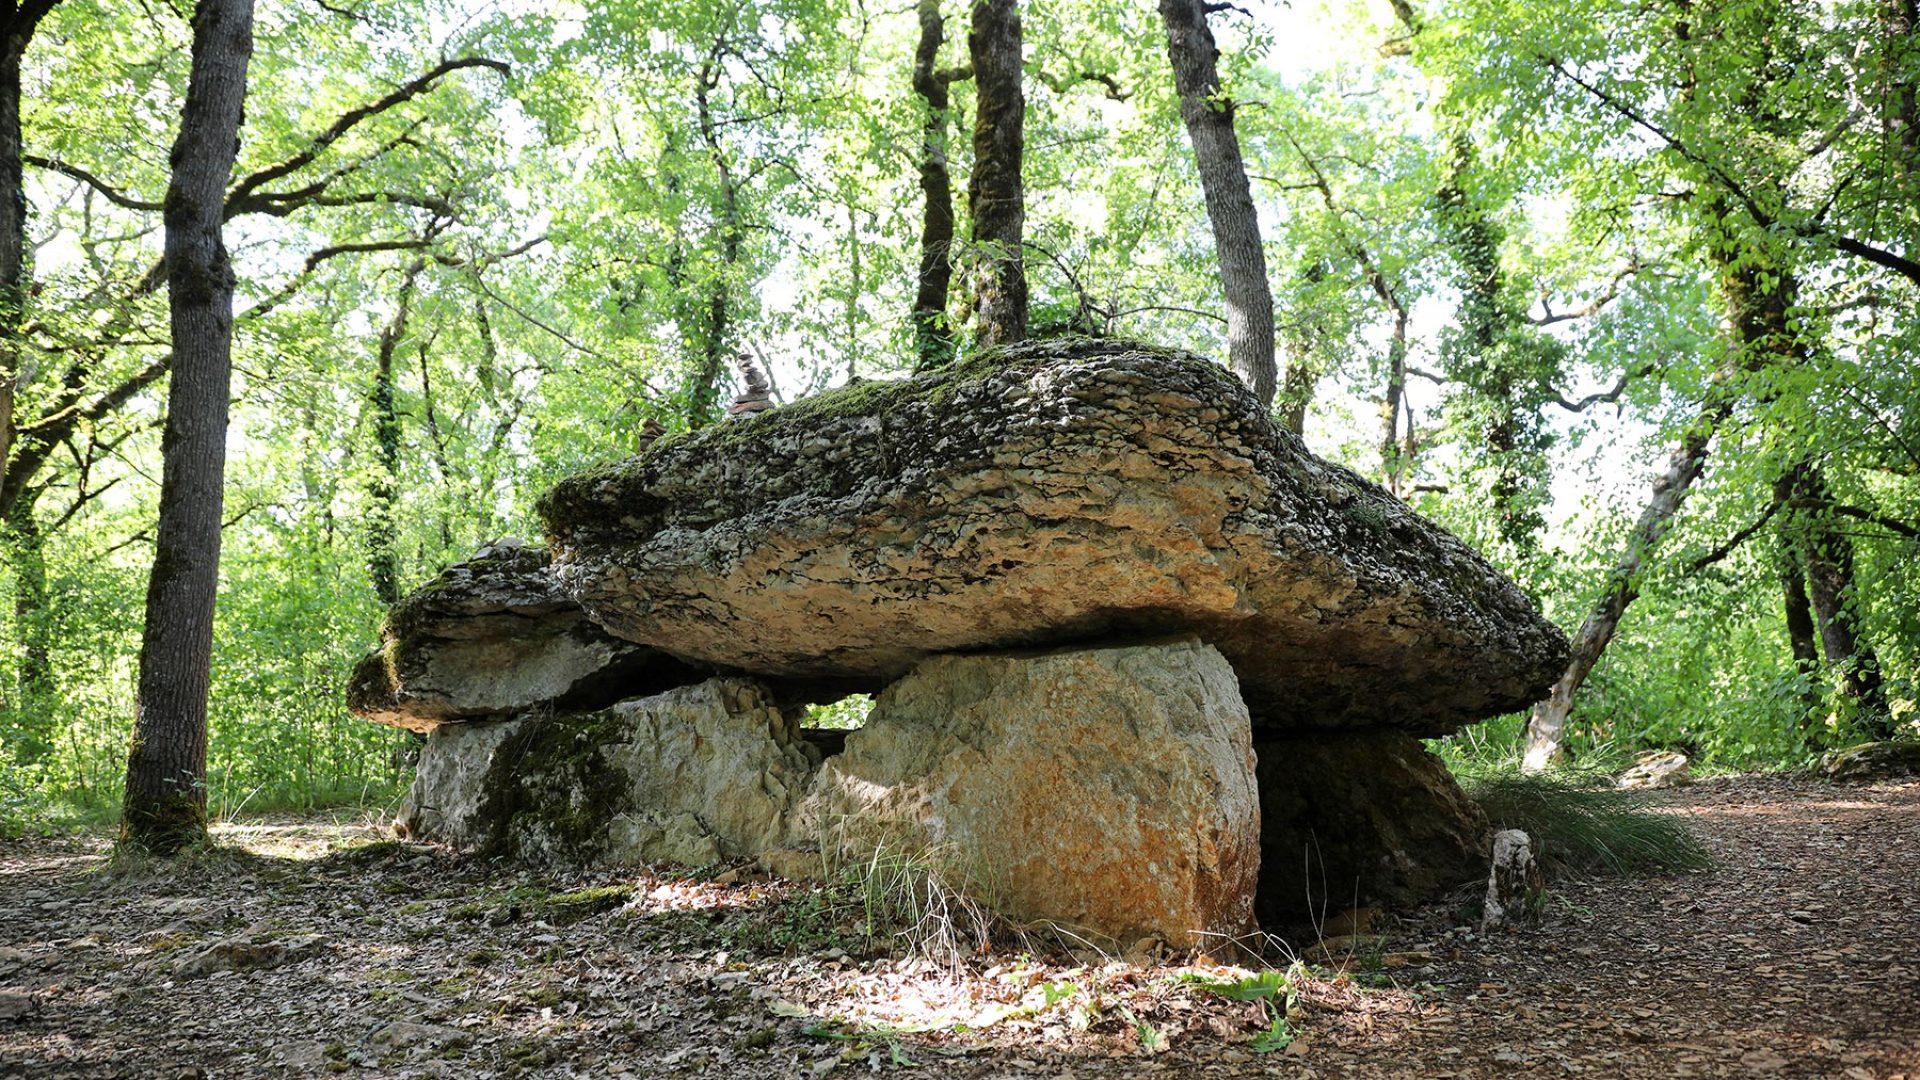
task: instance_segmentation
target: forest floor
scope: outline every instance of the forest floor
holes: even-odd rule
[[[1555,881],[1540,929],[1479,938],[1444,904],[1376,928],[1389,937],[1299,977],[1290,1024],[1273,1024],[1283,1005],[1233,1000],[1203,982],[1240,976],[1212,966],[998,953],[956,974],[922,963],[867,958],[853,895],[750,880],[547,878],[387,840],[375,822],[279,819],[224,825],[217,849],[178,864],[113,859],[103,838],[0,843],[0,1076],[185,1078],[347,1076],[817,1077],[878,1073],[903,1077],[1356,1076],[1830,1077],[1863,1080],[1920,1079],[1920,784],[1845,787],[1770,776],[1713,780],[1658,796],[1666,812],[1683,815],[1716,858],[1713,870],[1670,877]]]

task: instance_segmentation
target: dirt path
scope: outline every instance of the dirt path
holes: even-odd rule
[[[1398,925],[1383,955],[1302,981],[1291,1025],[1274,1026],[1278,1006],[1230,1000],[1184,976],[1231,977],[1223,970],[990,956],[962,978],[887,959],[865,959],[857,901],[766,882],[541,878],[383,841],[374,823],[278,822],[222,830],[225,849],[183,866],[111,864],[97,840],[0,845],[0,1076],[150,1077],[351,1076],[720,1076],[730,1080],[877,1073],[917,1077],[1298,1076],[1755,1077],[1920,1078],[1920,784],[1860,788],[1746,777],[1665,796],[1716,855],[1715,870],[1673,878],[1557,883],[1542,929],[1483,941],[1453,926],[1444,905]],[[554,899],[555,892],[611,883],[617,890]]]

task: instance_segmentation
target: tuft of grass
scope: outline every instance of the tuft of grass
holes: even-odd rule
[[[1699,869],[1710,865],[1710,856],[1679,818],[1651,811],[1643,794],[1590,783],[1575,774],[1526,775],[1505,770],[1461,777],[1463,785],[1485,811],[1494,827],[1525,830],[1535,841],[1543,868],[1550,872],[1586,872],[1601,870],[1620,875],[1651,874]]]
[[[907,951],[953,969],[987,951],[1000,922],[991,907],[954,882],[944,868],[948,864],[930,852],[892,848],[878,845],[866,858],[842,864],[841,875],[857,890],[862,905],[862,920],[870,944],[889,937],[905,945]]]

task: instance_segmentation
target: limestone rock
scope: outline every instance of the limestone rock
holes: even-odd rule
[[[542,862],[632,864],[668,861],[697,866],[778,848],[787,830],[788,814],[818,764],[817,752],[801,737],[794,717],[782,712],[765,686],[750,679],[718,678],[583,714],[526,716],[506,721],[440,727],[430,736],[400,824],[410,835]]]
[[[176,979],[199,979],[221,972],[240,972],[269,970],[310,959],[319,955],[329,947],[325,937],[314,934],[283,936],[263,927],[253,927],[239,934],[203,944],[168,963],[170,974]]]
[[[1634,765],[1624,771],[1615,783],[1619,789],[1662,788],[1684,785],[1691,782],[1689,757],[1682,752],[1666,750],[1652,750],[1639,755]]]
[[[547,552],[509,538],[483,548],[475,558],[451,567],[393,607],[382,630],[382,646],[356,666],[348,686],[348,707],[363,718],[426,733],[443,723],[509,714],[544,706],[593,708],[627,696],[652,692],[706,677],[664,653],[610,636],[589,621],[549,574]]]
[[[1494,835],[1493,857],[1483,909],[1482,929],[1490,929],[1533,925],[1538,922],[1544,881],[1528,833],[1518,830],[1501,830]]]
[[[1410,906],[1478,877],[1484,864],[1487,826],[1484,814],[1460,788],[1442,762],[1411,737],[1395,731],[1255,739],[1262,819],[1260,917],[1269,929],[1309,922],[1358,905]]]
[[[1465,545],[1355,474],[1316,459],[1270,419],[1231,372],[1193,355],[1109,341],[1069,340],[1023,345],[900,382],[869,382],[654,444],[646,454],[560,483],[541,503],[559,578],[595,621],[623,638],[656,646],[689,661],[770,676],[850,680],[876,690],[934,653],[1195,633],[1232,662],[1255,723],[1280,728],[1394,727],[1429,736],[1536,701],[1561,672],[1568,645],[1519,590]]]
[[[1829,753],[1822,759],[1821,769],[1829,779],[1847,781],[1870,781],[1920,776],[1920,741],[1893,740],[1862,744]]]
[[[1214,648],[1193,640],[1065,652],[936,657],[879,695],[865,726],[847,736],[845,753],[827,760],[796,820],[795,843],[861,859],[878,846],[910,858],[923,858],[1007,916],[1079,928],[1122,945],[1151,935],[1182,949],[1251,930],[1260,831],[1247,717],[1231,668]]]

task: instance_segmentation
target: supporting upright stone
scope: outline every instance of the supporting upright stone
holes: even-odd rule
[[[581,714],[535,716],[438,728],[430,737],[399,823],[408,835],[541,862],[629,865],[664,861],[697,867],[777,849],[788,830],[788,816],[818,765],[818,752],[802,738],[794,719],[779,708],[767,688],[751,679],[721,678]]]
[[[938,657],[924,662],[880,696],[865,726],[849,735],[844,753],[828,759],[796,821],[795,846],[818,844],[830,853],[858,860],[879,849],[924,859],[1001,912],[1021,920],[1054,923],[1122,945],[1156,936],[1178,949],[1213,945],[1251,930],[1259,854],[1259,817],[1247,716],[1231,667],[1213,647],[1192,640],[1069,651]]]
[[[1411,737],[1394,730],[1356,733],[1331,732],[1255,740],[1263,820],[1260,901],[1260,920],[1269,930],[1316,921],[1331,912],[1372,905],[1402,907],[1432,898],[1447,889],[1476,879],[1484,865],[1487,823],[1483,814],[1459,787],[1442,762]]]

